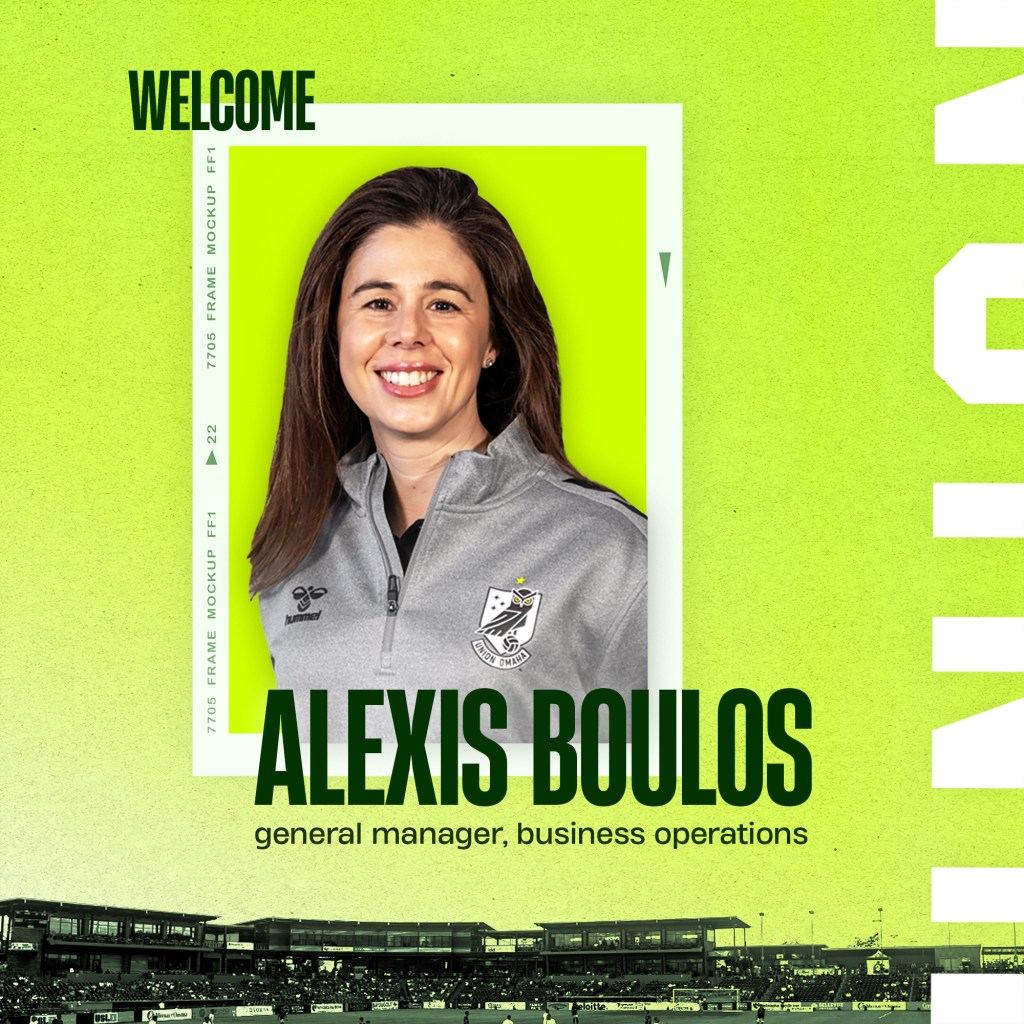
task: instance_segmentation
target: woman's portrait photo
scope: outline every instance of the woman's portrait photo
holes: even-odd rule
[[[352,689],[497,689],[509,708],[508,740],[529,740],[535,688],[560,689],[579,699],[596,686],[624,691],[647,687],[646,519],[627,499],[575,468],[563,443],[561,377],[554,327],[522,247],[505,217],[481,195],[472,177],[453,168],[412,166],[384,172],[355,189],[333,214],[311,250],[301,279],[288,346],[281,411],[264,507],[252,542],[250,592],[256,596],[278,687],[294,690],[300,709],[310,689],[324,689],[335,699]],[[368,726],[386,739],[391,727],[386,709]],[[614,397],[614,367],[610,366],[606,399]]]
[[[203,760],[220,772],[246,761],[265,727],[268,691],[289,691],[305,742],[311,692],[326,691],[331,758],[339,756],[366,699],[365,734],[383,741],[382,772],[403,711],[391,704],[431,693],[429,745],[440,740],[440,699],[496,702],[481,719],[488,734],[508,746],[513,774],[532,774],[535,693],[556,690],[579,704],[594,689],[610,687],[626,699],[658,672],[664,609],[676,601],[678,574],[665,601],[662,522],[674,534],[672,501],[682,380],[669,346],[679,347],[678,296],[663,281],[661,207],[670,216],[678,180],[661,150],[659,111],[621,112],[553,134],[554,115],[517,107],[473,114],[461,127],[436,121],[465,111],[444,106],[383,111],[327,106],[311,146],[239,138],[215,159],[215,175],[197,155],[197,218],[219,225],[195,252],[195,446],[204,471],[195,478],[196,666],[207,685],[195,691]],[[655,566],[648,566],[646,512],[655,505]],[[448,137],[448,142],[391,142],[397,136]],[[568,709],[540,713],[554,731]],[[648,581],[662,596],[648,617]]]

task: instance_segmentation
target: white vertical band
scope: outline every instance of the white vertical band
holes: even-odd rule
[[[1024,698],[1023,698],[932,730],[932,788],[953,788],[1024,789]]]
[[[934,617],[933,621],[932,666],[935,672],[1024,672],[1024,617]]]
[[[940,537],[985,538],[1024,538],[1024,483],[935,483],[933,487],[933,536]]]
[[[1024,920],[1024,867],[1002,868],[932,868],[932,922],[1011,922]]]
[[[1024,121],[1024,74],[936,105],[935,111],[935,164],[1024,164],[1024,132],[1020,129]]]
[[[939,47],[1024,47],[1024,0],[936,0],[935,13],[935,45]]]
[[[932,997],[931,1018],[932,1024],[1002,1024],[1024,1024],[1024,975],[1016,974],[987,975],[983,974],[932,974],[931,985]]]

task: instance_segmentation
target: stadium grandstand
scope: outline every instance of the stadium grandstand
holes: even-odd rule
[[[373,922],[264,918],[228,925],[217,923],[214,916],[25,899],[0,900],[0,952],[10,969],[27,976],[49,976],[70,970],[103,974],[177,973],[276,976],[287,972],[315,974],[338,968],[405,974],[409,969],[434,973],[498,970],[514,976],[659,974],[705,976],[713,972],[711,956],[718,941],[736,942],[749,926],[736,917],[539,924],[536,930],[499,931],[482,922]]]
[[[403,1013],[446,1009],[457,1014],[432,1017],[439,1024],[451,1024],[470,1011],[483,1011],[472,1024],[498,1024],[517,1012],[544,1011],[563,1024],[573,1003],[586,1012],[601,1010],[602,1024],[621,1024],[674,1010],[734,1013],[763,1005],[771,1011],[806,1007],[824,1011],[930,1009],[930,975],[950,971],[1024,971],[1021,950],[975,946],[856,948],[831,948],[826,945],[747,946],[747,923],[736,917],[538,923],[536,929],[499,931],[482,922],[373,922],[268,918],[223,925],[214,916],[28,899],[0,899],[0,1019],[15,1024],[49,1024],[70,1013],[62,1024],[111,1024],[239,1017],[318,1013],[317,1024],[331,1024],[331,1014],[392,1012],[388,1024],[409,1024]]]

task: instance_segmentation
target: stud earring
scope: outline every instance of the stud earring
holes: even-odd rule
[[[484,367],[488,369],[494,366],[495,360],[492,358],[488,358],[485,362]]]

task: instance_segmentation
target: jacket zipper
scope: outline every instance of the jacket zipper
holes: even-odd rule
[[[400,606],[400,596],[403,579],[394,573],[385,538],[382,536],[375,514],[373,487],[377,466],[375,466],[369,482],[367,502],[371,524],[380,549],[385,572],[387,576],[385,629],[382,640],[380,663],[380,672],[392,674],[391,658],[396,619]],[[445,476],[454,460],[454,455],[448,462],[442,472],[428,506],[420,532],[407,569],[404,574],[404,583],[408,583],[410,573],[423,542],[423,538],[442,487]]]
[[[375,465],[369,477],[366,502],[370,523],[380,551],[387,580],[385,609],[386,613],[380,653],[379,672],[385,674],[392,674],[391,659],[395,621],[399,606],[400,582],[399,577],[394,573],[385,538],[382,534],[377,520],[374,496],[374,485],[379,466]]]

